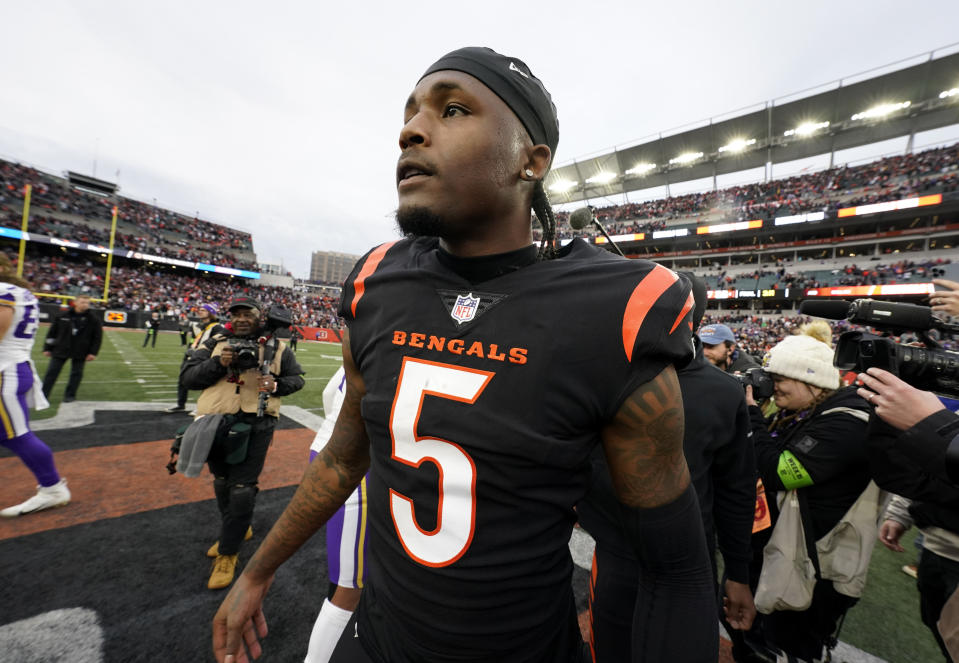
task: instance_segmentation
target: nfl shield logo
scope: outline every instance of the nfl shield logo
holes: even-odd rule
[[[480,297],[474,297],[470,293],[466,295],[458,295],[451,311],[451,317],[460,324],[468,322],[474,319],[480,302]]]

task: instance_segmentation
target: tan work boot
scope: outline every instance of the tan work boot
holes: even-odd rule
[[[209,589],[220,589],[228,587],[233,582],[238,558],[238,554],[232,555],[219,555],[214,562],[212,571],[207,585]]]
[[[215,558],[219,555],[218,542],[217,540],[207,551],[206,556],[210,558]],[[244,540],[251,540],[253,533],[252,526],[249,526],[244,536]]]

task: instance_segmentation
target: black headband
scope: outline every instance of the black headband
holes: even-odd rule
[[[554,157],[558,145],[559,129],[555,106],[550,95],[539,79],[534,76],[528,66],[520,60],[502,55],[486,47],[465,47],[446,54],[428,68],[420,80],[430,74],[442,70],[455,70],[471,75],[482,83],[503,100],[521,122],[535,144],[547,144]]]

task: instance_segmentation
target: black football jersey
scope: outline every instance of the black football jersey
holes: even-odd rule
[[[360,608],[358,632],[364,643],[388,663],[442,661],[564,662],[578,655],[580,642],[570,584],[572,565],[567,545],[575,518],[573,507],[584,495],[589,481],[589,457],[602,429],[632,392],[670,364],[685,365],[692,357],[690,312],[693,303],[688,284],[666,268],[647,261],[623,259],[576,239],[557,257],[472,285],[439,261],[437,239],[423,238],[384,244],[360,259],[344,286],[340,312],[349,325],[352,356],[367,386],[361,409],[372,446],[369,485],[370,569]]]

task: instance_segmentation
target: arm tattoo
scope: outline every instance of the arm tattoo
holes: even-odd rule
[[[369,467],[369,441],[359,406],[366,389],[361,377],[350,356],[348,337],[344,333],[343,350],[347,381],[345,397],[330,440],[310,465],[290,502],[244,571],[254,576],[268,577],[324,524],[341,506],[360,482]]]
[[[669,366],[652,380],[642,385],[627,398],[612,421],[602,432],[604,449],[616,494],[622,503],[632,507],[651,508],[671,502],[684,491],[689,482],[689,474],[683,451],[684,418],[682,398],[674,367]]]

